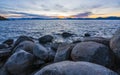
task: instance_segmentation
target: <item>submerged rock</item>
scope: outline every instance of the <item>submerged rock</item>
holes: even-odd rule
[[[41,44],[45,44],[49,42],[52,42],[54,38],[52,38],[54,37],[50,35],[46,35],[44,36],[39,38],[39,43]]]
[[[102,66],[95,64],[87,62],[78,62],[66,61],[62,61],[64,62],[55,63],[47,66],[43,68],[33,75],[118,75],[118,74]]]
[[[30,67],[33,62],[34,57],[33,56],[33,55],[23,50],[21,50],[19,51],[14,53],[8,60],[5,65],[6,70],[12,74],[13,75],[21,75],[19,74],[23,75],[21,74],[27,71],[28,70],[29,70]]]
[[[86,61],[96,63],[104,66],[111,67],[112,64],[113,66],[112,59],[110,57],[109,50],[110,49],[106,46],[102,44],[94,42],[80,42],[82,43],[78,43],[73,49],[71,53],[71,56],[72,60],[77,61]]]
[[[85,33],[84,36],[85,37],[89,37],[92,36],[88,33]]]
[[[64,32],[60,35],[62,35],[62,37],[66,38],[72,36],[73,34],[66,32]]]

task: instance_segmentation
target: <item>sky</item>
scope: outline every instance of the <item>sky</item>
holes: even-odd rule
[[[103,17],[116,16],[120,17],[120,0],[0,0],[0,15],[8,18],[39,18],[37,17],[42,18],[52,18],[50,17],[55,18],[53,17],[62,18],[68,17],[75,18],[90,18]]]

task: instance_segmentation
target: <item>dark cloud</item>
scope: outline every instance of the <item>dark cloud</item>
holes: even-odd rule
[[[81,13],[74,15],[71,16],[78,18],[82,18],[87,17],[93,13],[91,12],[83,12],[85,13]]]

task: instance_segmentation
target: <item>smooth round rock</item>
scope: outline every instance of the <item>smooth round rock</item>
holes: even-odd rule
[[[62,61],[64,62],[55,63],[47,66],[43,68],[33,75],[118,75],[118,74],[102,66],[95,64],[87,62],[78,62],[66,61]]]
[[[33,55],[23,50],[21,50],[19,51],[14,53],[8,60],[5,64],[5,66],[6,70],[10,72],[12,75],[16,75],[21,74],[25,72],[29,69],[33,62],[34,57],[33,56]]]
[[[37,45],[34,45],[33,52],[34,55],[42,60],[46,60],[48,57],[48,50],[43,46],[39,44],[35,44]]]
[[[24,41],[22,42],[14,48],[13,52],[17,51],[21,49],[22,49],[28,52],[32,53],[33,51],[33,50],[35,43],[30,41]]]
[[[72,60],[77,61],[86,61],[96,63],[104,66],[108,66],[108,67],[112,65],[113,65],[112,60],[109,53],[109,48],[106,46],[102,44],[94,42],[80,42],[82,43],[78,43],[73,49],[71,53],[71,56]]]

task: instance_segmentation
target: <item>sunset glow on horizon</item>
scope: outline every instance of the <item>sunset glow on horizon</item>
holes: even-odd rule
[[[3,0],[1,1],[0,2],[0,15],[8,18],[39,18],[37,17],[44,18],[54,18],[52,17],[59,18],[89,18],[106,17],[113,16],[120,17],[120,0],[35,0],[37,1],[33,0],[19,0],[21,1],[15,0]]]

